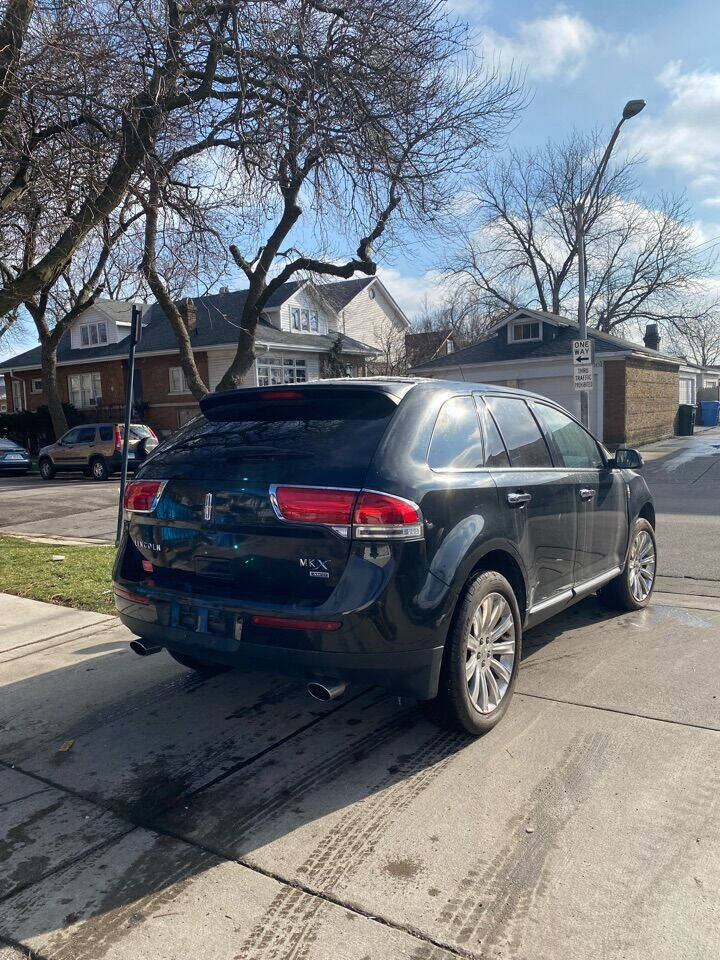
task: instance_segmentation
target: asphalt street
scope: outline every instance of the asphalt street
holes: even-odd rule
[[[615,616],[591,599],[526,635],[518,692],[501,725],[479,741],[432,726],[413,703],[401,703],[377,689],[353,688],[343,700],[323,705],[308,699],[303,684],[267,674],[231,672],[203,680],[162,654],[142,659],[128,651],[126,631],[111,617],[56,609],[33,601],[0,596],[4,627],[0,644],[0,812],[3,824],[0,857],[0,956],[92,960],[175,960],[194,956],[219,960],[386,960],[621,958],[625,960],[697,960],[717,957],[720,891],[720,604],[701,597],[689,610],[664,593],[645,612]]]
[[[655,497],[658,514],[659,570],[663,576],[693,580],[720,581],[717,545],[720,541],[720,429],[686,438],[673,438],[642,449],[646,464],[643,473]],[[119,489],[117,477],[99,484],[81,477],[59,477],[48,483],[33,475],[26,477],[0,477],[0,533],[15,533],[28,536],[74,538],[113,542],[115,538]],[[689,583],[695,592],[705,592]]]

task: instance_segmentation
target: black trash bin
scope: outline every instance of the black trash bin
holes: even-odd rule
[[[680,404],[678,414],[678,435],[683,436],[688,436],[693,434],[696,420],[696,409],[695,405],[689,404]]]

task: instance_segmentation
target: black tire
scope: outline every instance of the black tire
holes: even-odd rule
[[[205,675],[209,676],[225,672],[231,668],[226,665],[216,663],[212,663],[186,654],[180,653],[167,647],[167,651],[173,659],[183,666]]]
[[[433,720],[477,736],[487,733],[498,723],[507,710],[515,687],[522,649],[522,624],[516,597],[510,583],[497,571],[485,571],[472,578],[461,597],[454,621],[446,642],[438,696],[425,706]],[[500,667],[491,667],[500,657],[494,658],[485,650],[488,665],[484,675],[492,674],[496,687],[502,690],[502,683],[507,683],[496,704],[492,708],[492,694],[488,700],[487,682],[480,676],[485,695],[487,709],[485,713],[471,698],[471,682],[466,675],[472,656],[467,643],[472,639],[471,626],[486,597],[502,611],[504,607],[490,595],[498,595],[505,600],[507,616],[502,612],[493,629],[497,629],[511,614],[511,624],[497,642],[507,644],[512,640],[514,645],[514,654],[511,667],[509,663],[509,653],[501,665],[509,675],[509,681],[503,681],[495,671]],[[475,656],[476,665],[481,657],[478,652]]]
[[[657,568],[657,546],[654,528],[645,518],[638,518],[633,525],[631,537],[631,545],[625,566],[621,574],[607,584],[598,592],[598,596],[605,605],[613,609],[625,611],[634,611],[646,608],[650,602],[654,588]],[[639,537],[647,537],[652,546],[653,557],[652,570],[652,581],[646,596],[638,596],[633,585],[633,570],[638,568],[637,558],[633,553],[633,549]]]
[[[100,457],[95,457],[90,461],[89,468],[91,478],[95,481],[101,482],[107,480],[110,475],[107,465],[104,459]]]
[[[52,462],[49,458],[45,457],[39,461],[39,472],[43,480],[50,481],[56,476],[56,470]]]

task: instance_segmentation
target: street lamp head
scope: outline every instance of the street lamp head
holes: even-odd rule
[[[625,105],[622,116],[624,120],[630,119],[640,113],[646,105],[646,101],[642,99],[636,99],[632,100],[629,100]]]

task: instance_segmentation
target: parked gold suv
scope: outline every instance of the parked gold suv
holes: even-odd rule
[[[54,443],[44,447],[39,451],[38,466],[43,479],[52,480],[59,471],[78,471],[98,481],[106,480],[111,474],[120,471],[123,445],[124,425],[115,423],[84,424],[73,428]],[[128,448],[128,467],[133,471],[158,445],[157,436],[149,426],[142,424],[131,424]]]

